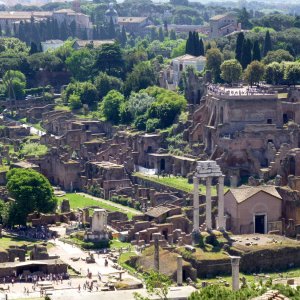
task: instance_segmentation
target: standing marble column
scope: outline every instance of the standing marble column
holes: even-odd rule
[[[193,178],[194,189],[193,196],[193,229],[194,233],[198,233],[199,231],[199,180],[196,176],[194,177]]]
[[[224,212],[224,177],[223,175],[219,177],[218,186],[218,229],[221,230],[226,230],[226,226]]]
[[[180,286],[182,285],[183,281],[183,271],[182,267],[183,263],[183,259],[182,256],[177,256],[177,285]]]
[[[154,244],[154,269],[158,274],[159,272],[159,245],[160,233],[153,233],[152,238],[153,236]]]
[[[211,194],[211,189],[212,179],[211,177],[207,177],[206,182],[206,224],[207,230],[211,230],[212,228],[212,211]]]
[[[239,290],[239,266],[240,258],[242,258],[237,256],[233,256],[229,258],[231,258],[232,274],[232,290],[235,291]]]

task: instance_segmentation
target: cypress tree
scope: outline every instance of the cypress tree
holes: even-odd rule
[[[197,32],[194,32],[193,35],[194,51],[193,55],[196,56],[200,56],[200,51],[201,51],[200,47],[200,43],[199,36]]]
[[[170,40],[176,40],[176,32],[172,29],[170,32]]]
[[[191,54],[192,55],[194,47],[193,42],[193,36],[192,32],[189,32],[189,34],[188,38],[186,42],[186,49],[185,53],[187,54]]]
[[[17,32],[16,23],[14,23],[13,26],[13,36],[17,36]]]
[[[241,31],[238,35],[236,43],[236,52],[235,50],[236,55],[236,59],[241,63],[242,56],[242,52],[244,40],[245,39],[244,37],[244,33],[242,32]]]
[[[266,34],[264,42],[263,55],[266,56],[268,52],[272,50],[272,43],[269,31],[267,31]]]
[[[108,30],[109,39],[110,38],[115,38],[116,34],[115,30],[115,26],[112,18],[111,16],[109,25]]]
[[[60,31],[59,30],[60,34],[60,39],[64,41],[68,39],[68,35],[67,24],[64,20],[61,24]]]
[[[37,43],[31,42],[30,52],[29,53],[30,55],[34,54],[38,52],[38,48],[36,44]]]
[[[244,70],[245,69],[246,69],[249,64],[251,63],[252,59],[252,44],[250,40],[249,39],[245,39],[243,45],[242,51],[241,64]]]
[[[6,19],[6,24],[5,33],[7,37],[10,37],[11,35],[10,25],[9,25],[7,20]]]
[[[53,31],[52,33],[53,25],[53,21],[49,18],[47,18],[46,23],[46,31],[45,35],[46,35],[48,39],[52,39],[53,37]]]
[[[125,28],[123,25],[121,35],[121,42],[122,46],[125,46],[127,42],[127,37]]]
[[[202,37],[199,42],[200,46],[200,56],[204,56],[205,54],[204,45]]]
[[[253,47],[253,55],[252,60],[255,61],[260,61],[261,59],[261,51],[260,46],[258,40],[255,40]]]
[[[195,55],[195,49],[196,51],[195,46],[195,36],[191,31],[190,44],[190,50],[189,54],[191,55]]]
[[[57,20],[56,18],[53,22],[53,38],[56,39],[60,38],[60,32],[59,25]]]
[[[2,36],[2,26],[0,24],[0,36]]]
[[[70,28],[72,36],[72,37],[76,37],[77,31],[77,25],[74,19],[70,24]]]

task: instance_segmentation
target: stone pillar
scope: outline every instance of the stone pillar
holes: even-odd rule
[[[160,233],[153,233],[152,235],[154,242],[154,271],[159,272],[159,245]]]
[[[177,256],[177,285],[180,286],[182,285],[183,281],[183,272],[182,268],[183,260],[182,256],[178,255],[180,256]]]
[[[232,290],[235,291],[239,290],[239,267],[240,257],[236,256],[233,256],[229,258],[231,258],[232,274]]]
[[[199,180],[195,175],[193,178],[194,187],[193,198],[193,229],[194,233],[198,233],[199,231]]]
[[[211,230],[212,228],[212,211],[211,194],[211,189],[212,179],[211,177],[207,177],[206,182],[206,224],[207,230]]]
[[[226,230],[226,226],[224,212],[224,176],[220,176],[219,178],[218,191],[218,229],[221,230]]]

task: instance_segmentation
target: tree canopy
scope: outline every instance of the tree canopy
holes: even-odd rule
[[[254,61],[250,63],[245,71],[245,76],[244,74],[245,79],[251,86],[256,83],[257,84],[262,80],[264,75],[265,69],[264,65],[260,62],[256,61]]]
[[[221,78],[225,81],[229,83],[233,83],[239,81],[241,77],[242,73],[242,67],[240,63],[235,59],[231,59],[233,60],[228,60],[223,62],[221,66]]]
[[[53,190],[48,180],[41,174],[31,169],[20,169],[16,168],[11,170],[7,173],[7,188],[10,194],[15,200],[10,208],[9,219],[9,223],[13,225],[18,224],[25,225],[28,214],[34,212],[34,211],[46,213],[55,211],[56,206],[56,199],[54,196]]]
[[[212,75],[214,81],[217,82],[220,80],[220,75],[221,71],[220,68],[222,63],[224,59],[222,54],[220,50],[216,48],[212,48],[207,51],[206,56],[207,61],[206,68],[211,71]]]

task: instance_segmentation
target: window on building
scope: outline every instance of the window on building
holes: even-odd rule
[[[267,119],[267,124],[272,124],[272,119]]]

